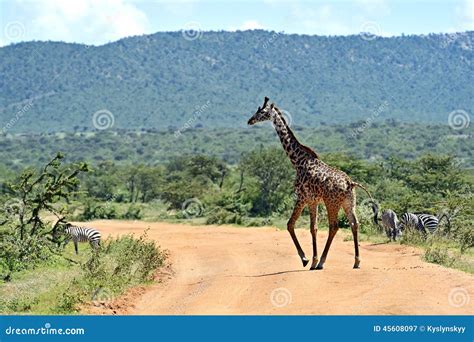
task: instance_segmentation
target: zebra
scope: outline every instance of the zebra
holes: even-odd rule
[[[75,253],[78,254],[78,242],[89,242],[92,248],[96,249],[100,246],[100,242],[101,236],[100,232],[95,229],[86,227],[77,226],[67,223],[64,231],[66,236],[65,245],[66,246],[72,238],[74,245],[75,249]]]
[[[413,228],[419,231],[424,233],[428,232],[434,234],[438,227],[440,220],[445,216],[449,225],[449,220],[448,216],[444,214],[439,218],[436,216],[429,214],[422,214],[404,213],[401,218],[400,223],[400,228]]]
[[[393,210],[387,209],[383,210],[380,219],[378,217],[379,207],[375,202],[371,202],[372,204],[372,208],[374,212],[374,221],[377,226],[379,226],[379,221],[381,221],[382,228],[383,228],[388,238],[394,241],[402,235],[397,215]]]

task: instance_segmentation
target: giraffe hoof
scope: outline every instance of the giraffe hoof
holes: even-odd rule
[[[300,259],[302,260],[303,266],[304,268],[309,262],[309,260],[305,258]]]
[[[359,264],[354,264],[353,269],[359,269],[360,268]]]
[[[323,269],[323,265],[319,264],[316,268],[316,270],[322,270]]]

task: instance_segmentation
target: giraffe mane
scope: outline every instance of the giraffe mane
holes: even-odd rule
[[[274,104],[273,108],[277,111],[280,116],[282,120],[285,124],[287,126],[289,135],[293,138],[300,143],[301,148],[305,151],[310,155],[316,158],[316,159],[320,159],[319,155],[312,149],[309,147],[305,145],[301,144],[292,131],[286,122],[286,121],[280,110]]]

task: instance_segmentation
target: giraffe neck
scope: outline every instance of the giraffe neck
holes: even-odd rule
[[[276,131],[280,139],[282,146],[289,158],[294,167],[310,156],[318,158],[317,154],[308,148],[302,145],[296,138],[288,125],[283,118],[282,114],[278,108],[274,107],[273,115],[272,120]]]

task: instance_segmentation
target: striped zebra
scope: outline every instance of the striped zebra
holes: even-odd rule
[[[65,243],[65,247],[69,242],[72,239],[75,249],[75,253],[78,254],[78,242],[89,242],[92,248],[96,249],[100,246],[100,242],[101,236],[100,232],[92,228],[85,227],[75,226],[70,223],[66,224],[65,232],[66,238]]]
[[[412,228],[424,233],[428,232],[432,234],[435,232],[439,224],[439,220],[436,216],[428,214],[422,214],[404,213],[400,220],[400,225],[401,229]]]
[[[380,219],[378,217],[379,208],[377,204],[372,201],[372,209],[374,213],[374,221],[377,226],[379,226],[379,220],[381,223],[382,229],[384,230],[388,238],[394,241],[402,235],[398,219],[396,214],[393,210],[389,209],[383,210]]]

